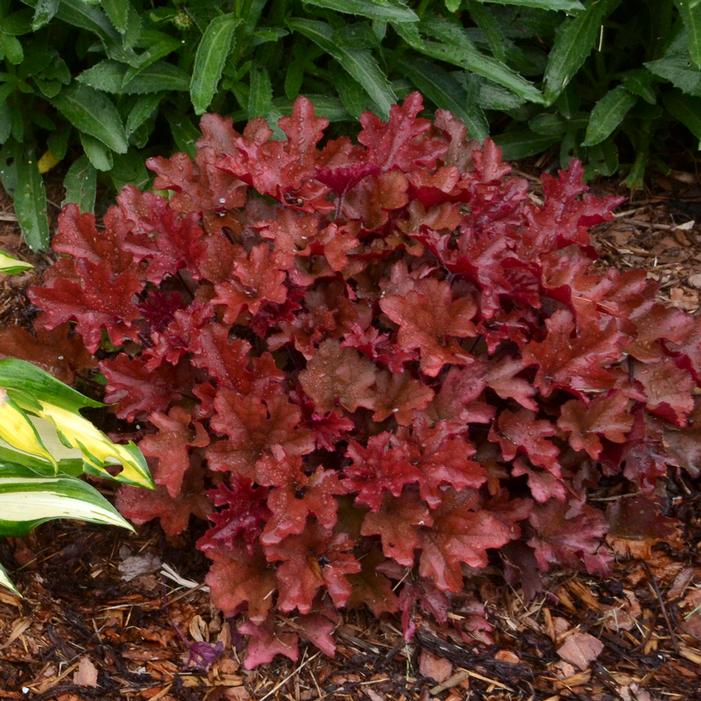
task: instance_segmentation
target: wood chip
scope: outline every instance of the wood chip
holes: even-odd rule
[[[73,683],[78,686],[90,687],[94,688],[98,686],[98,670],[87,655],[80,658],[77,670],[73,673]]]
[[[560,658],[574,665],[583,671],[587,669],[592,661],[600,655],[604,648],[603,643],[592,635],[578,631],[569,635],[561,647],[556,651]]]

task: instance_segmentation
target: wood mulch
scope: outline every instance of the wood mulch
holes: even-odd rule
[[[458,643],[440,636],[428,621],[420,622],[412,644],[403,642],[397,619],[377,620],[361,612],[348,612],[336,631],[337,651],[333,660],[309,647],[295,664],[280,658],[265,668],[245,672],[241,663],[242,643],[233,626],[211,607],[203,580],[208,565],[189,539],[169,544],[156,526],[146,526],[136,536],[83,524],[47,524],[26,539],[0,541],[0,560],[8,566],[24,598],[18,599],[0,589],[0,699],[43,701],[119,700],[208,701],[422,700],[551,701],[701,701],[701,491],[685,476],[673,474],[669,515],[682,523],[673,536],[660,540],[609,540],[617,558],[610,577],[598,578],[564,571],[549,573],[545,590],[532,601],[525,601],[521,589],[507,586],[497,565],[473,581],[493,628],[490,642]],[[674,173],[657,181],[654,195],[642,194],[623,205],[619,217],[596,232],[597,245],[606,262],[624,267],[643,267],[660,283],[661,295],[676,306],[695,313],[701,305],[701,189],[691,174]],[[23,323],[25,277],[1,283],[0,324]],[[24,255],[9,209],[0,202],[0,247]],[[41,268],[43,256],[31,258]]]

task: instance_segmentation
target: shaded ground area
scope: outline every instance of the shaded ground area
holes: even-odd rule
[[[636,701],[701,700],[701,493],[687,476],[674,473],[668,514],[681,522],[673,536],[658,540],[610,540],[617,557],[613,574],[604,579],[564,572],[550,574],[544,592],[526,602],[521,589],[506,586],[498,564],[474,580],[474,589],[485,604],[493,628],[486,643],[464,644],[440,636],[427,621],[420,622],[414,642],[404,643],[397,619],[376,620],[360,612],[348,612],[337,631],[337,656],[331,660],[310,647],[296,664],[281,659],[261,671],[244,672],[240,660],[242,640],[211,606],[202,583],[207,565],[189,542],[167,543],[157,528],[148,526],[135,536],[84,525],[47,525],[27,540],[0,542],[0,559],[9,566],[25,598],[21,601],[0,590],[0,698],[71,701],[97,699],[162,699],[168,701],[366,699],[370,701],[427,699],[508,701],[607,700]],[[655,195],[642,194],[621,205],[619,217],[596,232],[597,245],[608,264],[646,268],[660,284],[662,296],[678,307],[697,312],[701,303],[701,192],[692,173],[673,173],[657,182]],[[25,322],[24,277],[0,283],[0,325]],[[7,207],[0,201],[0,247],[26,257]],[[622,495],[602,492],[593,499],[608,503]],[[470,615],[458,600],[451,616]],[[43,256],[30,259],[41,267]]]

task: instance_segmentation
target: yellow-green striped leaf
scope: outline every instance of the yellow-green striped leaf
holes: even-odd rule
[[[29,269],[33,268],[32,264],[14,258],[1,251],[0,252],[0,273],[11,275],[21,273]]]

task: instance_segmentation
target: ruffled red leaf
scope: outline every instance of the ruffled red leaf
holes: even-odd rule
[[[327,340],[318,349],[308,362],[305,370],[299,374],[299,380],[303,389],[313,401],[318,412],[327,413],[340,406],[349,411],[354,412],[360,407],[374,409],[376,393],[373,388],[376,381],[377,369],[372,363],[350,348],[342,348],[337,341]]]
[[[338,505],[335,497],[348,491],[342,486],[337,471],[319,468],[309,477],[301,471],[301,460],[296,463],[291,459],[284,459],[293,469],[294,475],[286,475],[275,466],[271,470],[269,465],[264,463],[279,462],[274,458],[259,462],[256,472],[259,483],[275,485],[268,496],[267,504],[271,513],[260,541],[265,545],[274,545],[288,536],[298,534],[304,531],[309,516],[314,516],[319,524],[328,531],[336,525]]]
[[[277,578],[280,594],[278,605],[282,611],[292,611],[296,609],[303,613],[311,611],[316,593],[325,586],[336,607],[345,607],[351,594],[351,586],[346,576],[361,571],[360,564],[353,554],[353,541],[346,533],[333,534],[319,525],[310,525],[303,534],[288,537],[278,544],[266,546],[266,554],[269,561],[282,562],[277,568]]]
[[[440,507],[432,513],[433,525],[430,530],[425,530],[422,535],[419,571],[421,576],[430,578],[441,591],[459,592],[463,585],[462,563],[478,569],[487,565],[487,551],[492,548],[499,548],[518,536],[518,528],[514,525],[508,525],[502,520],[488,511],[479,508],[479,501],[474,492],[470,491],[457,492],[450,490],[446,494]]]
[[[101,343],[104,330],[114,345],[121,345],[123,341],[137,338],[137,332],[132,323],[141,315],[134,298],[143,286],[134,271],[129,269],[116,274],[106,261],[94,263],[85,259],[77,259],[74,265],[78,276],[75,281],[64,277],[51,279],[47,287],[33,287],[29,293],[30,300],[42,310],[38,323],[49,330],[67,322],[73,321],[87,348],[95,354]]]
[[[227,617],[237,614],[245,606],[248,617],[252,623],[262,623],[266,618],[274,602],[273,595],[277,588],[274,570],[266,561],[261,552],[257,550],[252,554],[245,546],[207,550],[207,556],[213,561],[205,580],[210,589],[213,602]]]
[[[546,321],[547,335],[543,341],[531,341],[523,350],[524,363],[538,366],[535,384],[546,397],[556,388],[569,389],[579,392],[607,390],[614,386],[615,376],[607,367],[620,360],[626,336],[618,330],[615,321],[604,318],[576,332],[573,317],[568,311],[560,310]]]
[[[183,216],[173,210],[166,199],[150,193],[142,193],[133,186],[126,186],[117,197],[118,211],[113,211],[113,218],[120,218],[119,227],[123,229],[124,241],[123,248],[131,253],[137,262],[146,261],[147,265],[145,276],[151,282],[157,284],[167,275],[172,275],[184,268],[197,263],[204,251],[203,237],[204,233],[198,224],[194,215]]]
[[[49,331],[38,328],[32,331],[20,326],[10,326],[0,330],[0,357],[15,357],[34,363],[60,380],[68,384],[72,384],[78,371],[94,368],[97,364],[94,358],[88,353],[79,337],[71,331],[69,325],[61,325]]]
[[[375,402],[375,410],[372,419],[380,423],[392,415],[399,425],[410,425],[415,410],[425,409],[435,394],[430,387],[411,377],[408,373],[398,374],[391,374],[387,372],[377,374],[377,398]]]
[[[415,493],[408,492],[399,499],[389,497],[385,498],[379,511],[367,513],[362,522],[361,535],[380,535],[383,553],[388,557],[393,559],[401,565],[409,567],[413,567],[415,556],[415,549],[419,546],[420,538],[420,527],[430,527],[433,522],[425,503]]]
[[[214,524],[202,537],[198,542],[198,547],[205,552],[214,549],[236,548],[242,540],[250,553],[252,553],[262,530],[271,513],[266,504],[268,489],[253,485],[251,481],[237,475],[231,475],[228,484],[224,481],[215,489],[207,492],[215,507],[224,507],[209,514],[209,520]]]
[[[680,368],[670,359],[666,359],[659,362],[641,365],[637,365],[635,369],[635,378],[642,386],[645,394],[647,406],[650,411],[680,426],[684,425],[686,419],[694,408],[693,393],[696,384],[688,371]]]
[[[182,391],[186,389],[189,372],[184,368],[175,368],[171,366],[162,366],[154,370],[147,369],[147,364],[140,357],[132,358],[124,354],[107,359],[100,362],[100,369],[107,381],[105,395],[105,402],[115,403],[117,415],[130,421],[142,413],[165,412],[172,402],[180,398]]]
[[[278,267],[277,257],[267,245],[260,245],[253,248],[245,259],[239,261],[235,264],[234,271],[235,280],[222,282],[215,286],[215,296],[210,303],[224,306],[224,320],[228,323],[234,323],[243,309],[247,309],[251,314],[256,314],[264,303],[282,304],[287,298],[286,273]]]
[[[290,456],[307,454],[314,449],[314,442],[311,434],[299,426],[301,415],[299,408],[291,404],[281,395],[273,396],[264,400],[255,395],[240,395],[227,388],[221,388],[214,401],[215,414],[211,421],[213,429],[230,440],[215,443],[206,451],[210,468],[220,471],[233,471],[251,479],[254,475],[256,463],[270,454],[272,450],[279,448]]]
[[[553,564],[577,567],[583,562],[588,569],[594,563],[604,535],[608,529],[607,521],[601,512],[587,505],[582,505],[576,510],[564,503],[552,500],[543,505],[535,506],[529,517],[529,521],[534,530],[534,535],[527,542],[534,550],[538,565],[541,570],[546,570]]]
[[[434,378],[445,364],[466,365],[472,363],[472,357],[459,344],[455,339],[476,335],[476,330],[472,321],[478,308],[472,296],[465,296],[454,299],[449,283],[433,279],[426,279],[416,284],[415,288],[404,296],[389,296],[379,302],[383,312],[394,322],[399,325],[398,338],[400,344],[405,347],[418,349],[420,353],[422,372]]]
[[[368,506],[373,511],[379,511],[385,492],[399,498],[405,485],[422,481],[422,473],[412,460],[408,446],[395,438],[391,433],[384,432],[369,438],[366,447],[355,441],[350,441],[345,453],[351,464],[344,468],[344,486],[356,494],[356,502]]]
[[[122,486],[117,493],[116,504],[119,511],[127,518],[137,525],[141,525],[157,517],[165,533],[172,536],[180,534],[188,528],[191,515],[204,520],[211,511],[211,505],[203,491],[203,481],[201,471],[195,469],[188,472],[179,495],[173,499],[165,488],[161,486],[150,492],[136,487]],[[158,467],[153,477],[158,481]]]
[[[299,656],[297,635],[290,631],[277,631],[269,620],[258,625],[250,621],[245,621],[238,626],[238,632],[248,637],[248,643],[244,665],[244,669],[251,670],[261,665],[270,663],[277,655],[281,655],[296,663]]]
[[[562,407],[558,423],[559,428],[569,434],[569,442],[574,450],[584,450],[594,459],[598,458],[602,449],[601,436],[615,443],[624,443],[635,421],[630,413],[630,399],[621,391],[594,397],[588,404],[576,399],[566,402]]]
[[[541,466],[550,471],[555,473],[559,472],[559,449],[548,439],[556,434],[556,428],[547,420],[537,420],[535,413],[525,409],[519,409],[516,413],[506,409],[500,413],[496,424],[490,429],[489,440],[499,443],[504,460],[511,461],[519,454],[525,454],[533,464]]]
[[[152,458],[158,461],[158,467],[156,483],[165,487],[171,497],[176,498],[180,493],[185,474],[190,465],[190,448],[204,448],[209,442],[209,437],[201,422],[192,422],[192,416],[185,408],[175,406],[167,414],[156,412],[149,415],[149,421],[158,429],[157,433],[145,436],[139,443],[139,447],[146,457]]]
[[[388,122],[384,123],[376,116],[366,112],[361,115],[360,122],[363,128],[358,137],[358,141],[369,149],[367,156],[370,161],[385,170],[397,169],[408,172],[419,166],[432,167],[438,159],[444,155],[447,149],[446,140],[433,135],[431,121],[417,117],[423,109],[423,99],[419,92],[414,92],[406,97],[402,105],[392,105]]]

